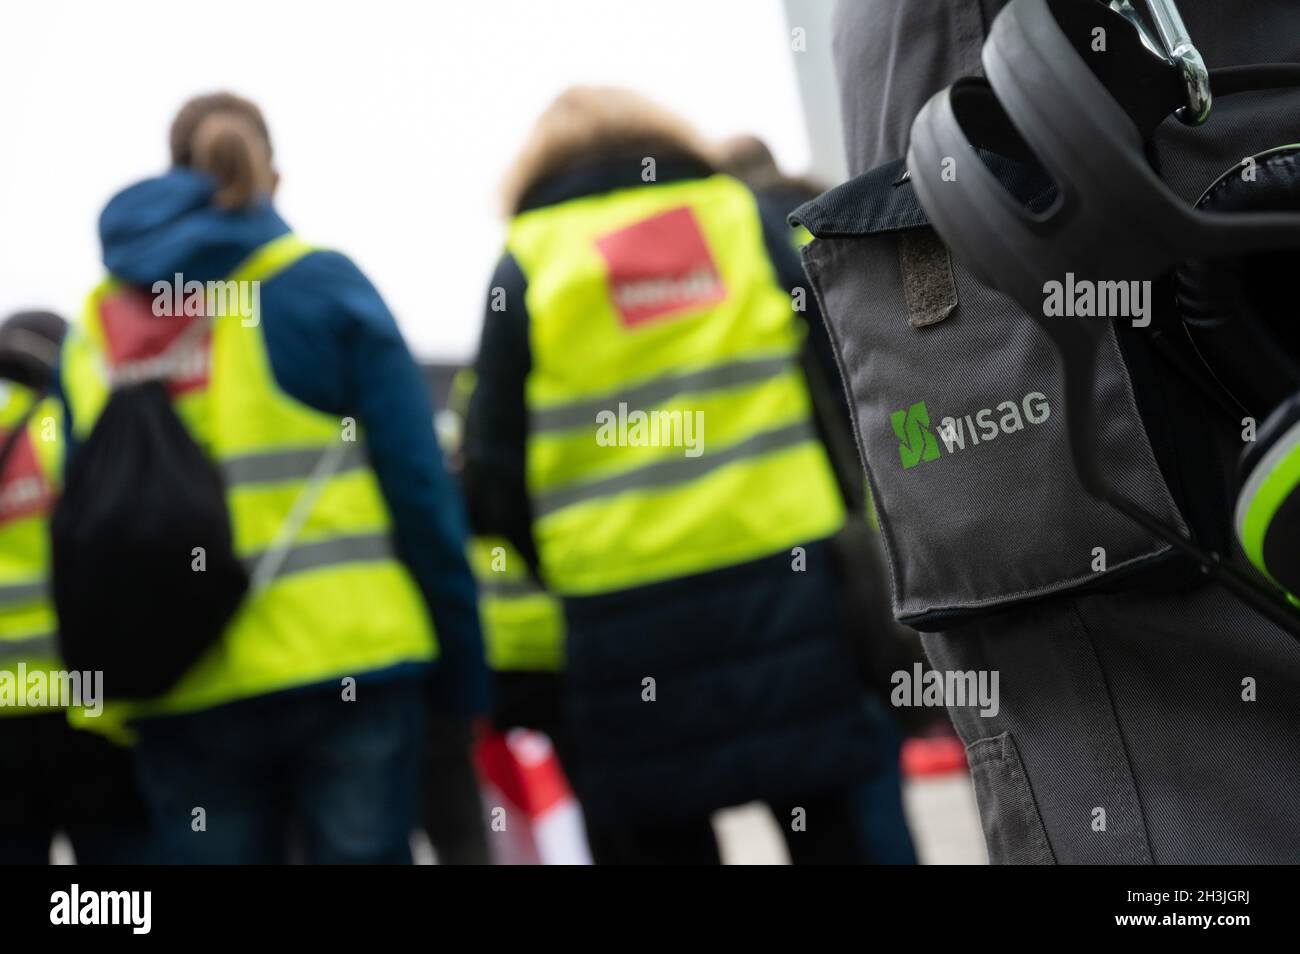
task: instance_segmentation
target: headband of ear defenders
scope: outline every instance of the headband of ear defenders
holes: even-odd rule
[[[1146,50],[1132,21],[1092,0],[1013,0],[997,17],[982,55],[988,79],[962,79],[930,100],[914,122],[908,159],[915,191],[935,228],[958,257],[987,283],[1014,296],[1056,343],[1066,364],[1064,390],[1073,454],[1082,484],[1097,497],[1110,497],[1092,438],[1097,428],[1085,415],[1098,359],[1107,337],[1098,319],[1043,318],[1043,284],[1073,275],[1077,281],[1149,281],[1186,258],[1239,255],[1266,248],[1300,248],[1300,215],[1261,212],[1222,218],[1190,208],[1165,186],[1148,164],[1143,142],[1181,99],[1184,89],[1176,68]],[[1058,187],[1055,203],[1039,214],[1014,199],[978,157],[976,147],[1041,166]],[[1300,69],[1266,67],[1253,74],[1248,67],[1214,74],[1226,94],[1281,82],[1300,84]],[[1105,30],[1106,52],[1092,52],[1095,29]]]
[[[1300,322],[1296,322],[1294,253],[1287,251],[1226,259],[1194,259],[1181,263],[1175,271],[1179,312],[1190,337],[1207,368],[1244,414],[1261,419],[1300,390]],[[1237,214],[1260,210],[1300,212],[1300,144],[1277,148],[1252,158],[1248,176],[1239,165],[1228,170],[1206,190],[1196,204],[1203,211]]]
[[[1066,422],[1075,469],[1084,488],[1199,563],[1237,595],[1299,637],[1300,619],[1277,591],[1268,590],[1184,538],[1109,487],[1096,446],[1098,422],[1091,419],[1091,393],[1101,355],[1109,340],[1103,319],[1046,316],[1043,286],[1053,281],[1142,281],[1155,279],[1186,259],[1224,259],[1263,251],[1300,250],[1300,212],[1253,211],[1226,215],[1190,208],[1157,177],[1143,147],[1157,125],[1187,100],[1179,72],[1171,63],[1147,51],[1133,22],[1094,0],[1014,0],[998,15],[982,54],[987,79],[962,79],[930,100],[915,120],[907,161],[915,191],[933,226],[958,258],[987,283],[1010,294],[1053,340],[1062,358]],[[1043,212],[1035,212],[1012,197],[978,156],[978,148],[1040,166],[1056,185],[1056,200]],[[1218,95],[1300,84],[1300,65],[1231,68],[1211,74]],[[1104,31],[1105,51],[1093,49],[1098,29]]]
[[[915,121],[908,161],[919,200],[944,238],[992,283],[1040,308],[1043,283],[1073,271],[1077,276],[1121,280],[1153,279],[1187,258],[1246,254],[1265,249],[1300,249],[1300,213],[1256,212],[1224,217],[1190,208],[1159,179],[1147,160],[1143,142],[1170,110],[1169,93],[1182,91],[1175,68],[1145,50],[1131,21],[1093,0],[1013,0],[996,19],[982,55],[988,82],[964,79],[932,98]],[[1033,213],[1012,198],[970,150],[978,146],[1040,163],[1058,186],[1057,202],[1043,213]],[[1096,28],[1106,30],[1106,52],[1093,52],[1091,45]],[[953,178],[945,158],[959,162]],[[990,234],[998,234],[1000,248],[989,246]]]

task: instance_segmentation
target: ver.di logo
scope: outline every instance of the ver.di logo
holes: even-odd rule
[[[892,412],[891,419],[893,430],[900,443],[899,452],[904,469],[911,469],[923,461],[930,461],[938,459],[940,455],[939,444],[930,429],[930,418],[924,401],[913,404],[909,409]]]

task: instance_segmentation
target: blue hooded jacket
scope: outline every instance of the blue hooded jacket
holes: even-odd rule
[[[318,252],[295,263],[262,289],[263,330],[269,362],[276,382],[286,394],[324,413],[357,418],[365,432],[369,455],[393,519],[398,553],[419,585],[436,628],[441,651],[434,675],[436,708],[451,714],[469,716],[486,712],[489,676],[484,657],[475,586],[466,558],[467,521],[456,488],[446,472],[433,428],[433,409],[421,374],[381,296],[356,266],[340,252]],[[290,230],[265,200],[243,210],[229,211],[213,206],[213,180],[190,170],[176,169],[127,188],[110,201],[99,220],[104,264],[115,278],[143,288],[181,273],[187,281],[221,280],[258,247]]]

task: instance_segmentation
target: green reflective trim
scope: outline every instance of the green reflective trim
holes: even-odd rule
[[[327,540],[295,545],[289,549],[275,575],[276,579],[293,574],[341,564],[378,561],[396,558],[390,537],[386,533],[335,537]],[[244,558],[242,562],[251,574],[264,554],[257,553]]]
[[[23,637],[16,639],[0,639],[0,662],[11,660],[21,657],[26,658],[47,658],[55,656],[57,652],[56,637],[53,632]]]
[[[567,507],[592,499],[634,490],[684,483],[698,478],[721,467],[753,457],[816,440],[815,432],[808,421],[804,420],[787,426],[758,433],[736,444],[715,453],[707,453],[695,458],[685,457],[658,462],[607,478],[550,491],[538,495],[534,504],[535,520]]]
[[[1252,564],[1267,573],[1263,552],[1266,535],[1273,518],[1285,500],[1300,484],[1300,423],[1296,423],[1286,432],[1255,467],[1239,495],[1235,518],[1236,527],[1243,550]]]
[[[311,448],[242,455],[221,460],[221,468],[227,486],[239,486],[249,484],[281,482],[289,480],[305,480],[311,476],[327,448],[315,447]],[[345,450],[333,474],[337,474],[367,466],[367,456],[358,442],[346,442]]]
[[[789,355],[772,358],[741,360],[679,375],[661,377],[644,384],[602,397],[532,410],[530,417],[530,432],[534,434],[568,430],[583,426],[595,425],[598,412],[615,408],[621,403],[633,408],[644,409],[663,403],[679,395],[757,383],[776,378],[796,367]]]

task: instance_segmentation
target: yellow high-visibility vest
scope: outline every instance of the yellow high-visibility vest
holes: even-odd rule
[[[145,702],[113,704],[133,716],[193,711],[272,692],[354,676],[400,664],[433,660],[438,652],[431,619],[415,581],[393,550],[391,518],[377,479],[366,458],[357,422],[322,413],[285,394],[276,384],[267,357],[261,321],[219,314],[212,323],[210,363],[206,383],[175,396],[174,408],[198,444],[206,450],[224,476],[235,552],[251,570],[280,534],[287,517],[328,449],[343,445],[341,461],[324,483],[274,578],[263,590],[251,591],[218,641],[165,696]],[[109,350],[100,308],[123,288],[111,279],[92,292],[79,325],[71,332],[64,349],[64,384],[76,437],[85,439],[110,396]],[[226,281],[268,283],[314,249],[288,234],[256,250]]]
[[[825,450],[815,433],[810,398],[799,360],[806,330],[767,255],[757,203],[747,188],[728,176],[637,187],[575,199],[523,213],[512,221],[507,246],[526,278],[532,364],[525,388],[529,415],[526,475],[543,575],[548,588],[563,596],[603,593],[743,563],[834,534],[843,524],[844,509]]]
[[[488,664],[495,671],[557,672],[564,668],[564,616],[561,602],[532,577],[521,554],[502,537],[476,537],[471,540],[470,562],[478,587],[480,616]]]
[[[0,381],[0,446],[12,437],[16,441],[0,476],[0,669],[16,687],[21,663],[27,672],[61,670],[56,643],[57,626],[49,585],[48,521],[56,487],[54,478],[59,466],[58,430],[61,424],[57,403],[40,398],[24,385]],[[0,705],[0,717],[46,711],[24,705],[26,693],[16,692],[12,704]],[[14,436],[14,430],[21,425],[25,432]]]

